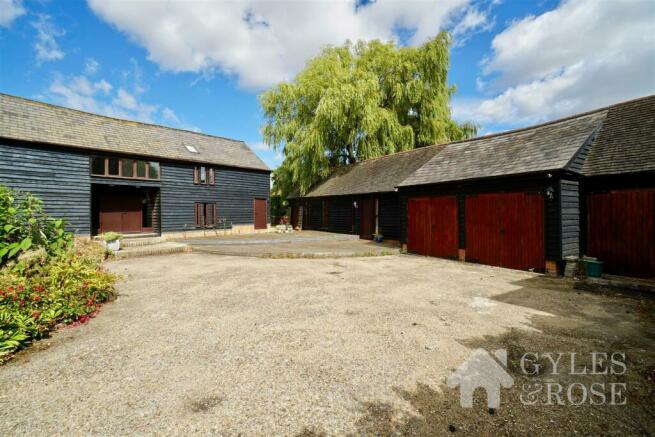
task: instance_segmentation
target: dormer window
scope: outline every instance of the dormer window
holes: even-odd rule
[[[186,144],[184,145],[187,150],[192,153],[196,153],[195,154],[199,153],[197,149],[194,146],[190,145],[186,145]]]

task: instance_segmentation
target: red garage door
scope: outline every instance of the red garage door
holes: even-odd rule
[[[440,196],[428,198],[413,198],[408,201],[408,250],[414,253],[430,256],[449,258],[456,258],[458,249],[457,204],[456,196]]]
[[[544,198],[541,194],[521,193],[496,193],[467,196],[465,209],[466,221],[466,260],[491,265],[523,270],[532,269],[543,270],[545,266],[544,233]]]
[[[587,255],[595,257],[604,262],[604,271],[615,274],[642,277],[655,277],[655,189],[645,189],[643,190],[624,190],[605,193],[593,193],[588,196],[588,220]]]

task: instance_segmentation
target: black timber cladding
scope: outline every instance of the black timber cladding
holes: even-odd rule
[[[225,219],[235,225],[242,224],[253,224],[253,214],[254,198],[269,200],[270,180],[269,172],[254,171],[223,167],[215,167],[215,185],[193,184],[193,164],[161,162],[161,189],[160,194],[161,216],[161,232],[181,231],[194,229],[195,223],[194,202],[217,202],[217,219]],[[270,206],[267,213],[267,222],[270,222]]]
[[[161,181],[133,180],[90,176],[90,154],[67,149],[3,140],[0,146],[0,183],[19,190],[30,192],[43,200],[46,211],[58,218],[65,218],[69,223],[68,229],[82,235],[91,235],[91,185],[138,186],[160,188],[159,203],[154,205],[156,212],[153,218],[162,231],[178,231],[195,229],[194,202],[217,202],[217,218],[225,218],[229,224],[253,224],[253,202],[255,198],[269,200],[270,172],[221,167],[215,167],[215,185],[194,185],[193,180],[193,164],[161,162]],[[267,221],[270,221],[270,207],[267,212]]]
[[[580,185],[578,180],[561,178],[560,183],[559,195],[560,207],[561,257],[573,256],[578,257],[580,254],[580,216]]]
[[[89,170],[89,155],[78,152],[30,145],[9,140],[0,140],[0,184],[16,189],[32,193],[44,202],[45,211],[54,217],[67,219],[68,229],[80,235],[90,235],[91,189]]]
[[[330,232],[354,234],[359,234],[359,208],[354,207],[355,202],[360,204],[363,199],[369,198],[378,200],[378,230],[386,239],[395,240],[401,240],[401,226],[402,218],[399,193],[381,193],[377,195],[340,196],[320,198],[298,199],[292,199],[290,204],[300,206],[309,210],[309,220],[303,223],[303,229],[322,230]],[[324,204],[328,209],[328,227],[323,227],[321,221]]]
[[[348,197],[339,197],[327,199],[328,204],[328,231],[340,233],[352,233],[354,229],[353,222],[353,208],[352,199]],[[321,209],[323,205],[321,201]]]

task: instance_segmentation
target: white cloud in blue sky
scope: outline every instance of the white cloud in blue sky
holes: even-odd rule
[[[9,27],[15,19],[25,14],[26,11],[22,5],[22,0],[0,0],[0,27]]]
[[[284,1],[274,2],[243,0],[224,2],[138,2],[89,0],[90,7],[97,15],[123,32],[147,50],[149,59],[165,70],[199,72],[218,70],[224,73],[236,75],[243,87],[258,89],[292,78],[309,58],[316,55],[325,45],[339,45],[348,39],[354,40],[379,38],[385,40],[397,39],[395,29],[411,29],[410,45],[420,43],[433,36],[455,18],[461,18],[454,26],[458,37],[488,23],[484,13],[468,6],[468,0],[395,1],[381,0],[357,7],[355,1]]]
[[[36,37],[33,45],[36,59],[39,63],[60,60],[64,58],[65,54],[60,48],[57,38],[62,36],[66,33],[53,23],[49,15],[39,14],[36,20],[32,21],[32,25],[36,31]]]
[[[482,75],[489,80],[478,78],[482,89],[491,89],[490,97],[455,101],[455,115],[463,119],[471,119],[481,123],[501,123],[520,124],[533,123],[606,105],[655,92],[655,2],[640,0],[607,1],[589,0],[569,0],[561,3],[557,8],[537,16],[531,15],[512,23],[493,38],[491,55],[482,63]]]

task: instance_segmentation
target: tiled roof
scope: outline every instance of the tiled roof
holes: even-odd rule
[[[390,192],[394,191],[396,186],[437,153],[443,146],[438,145],[420,148],[371,159],[347,166],[339,168],[325,181],[309,192],[305,197],[321,197],[373,193]]]
[[[456,181],[564,169],[599,126],[600,126],[608,110],[599,110],[528,128],[448,144],[428,162],[401,183],[400,187]]]
[[[582,169],[583,175],[589,176],[609,174],[620,174],[649,171],[655,171],[655,95],[619,104],[609,107],[601,128],[592,144],[590,151]]]
[[[118,119],[84,112],[4,94],[0,94],[0,137],[31,142],[79,148],[109,153],[137,155],[155,158],[188,161],[261,170],[270,170],[244,142],[156,125]],[[191,152],[186,146],[196,149],[198,153]]]

